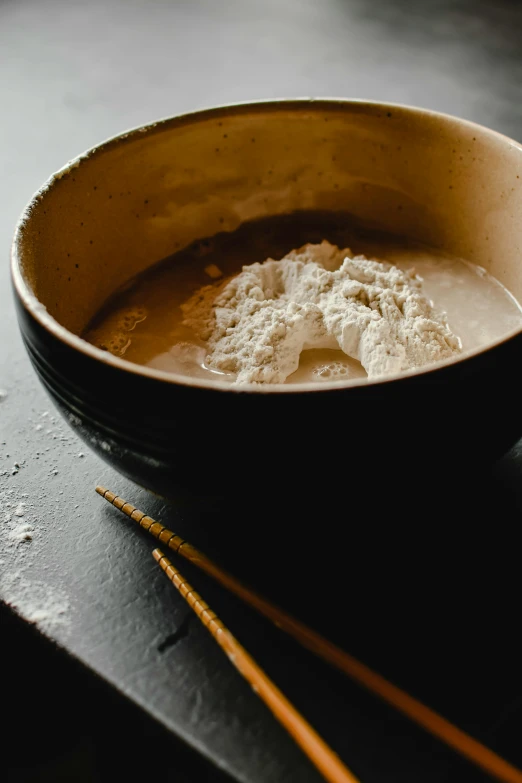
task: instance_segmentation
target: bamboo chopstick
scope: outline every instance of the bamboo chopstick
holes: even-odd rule
[[[95,491],[163,543],[211,576],[218,582],[269,619],[282,630],[291,635],[305,647],[387,702],[473,763],[504,783],[522,783],[522,772],[486,746],[416,699],[390,682],[367,666],[252,590],[214,563],[209,558],[186,541],[112,492],[98,485]]]
[[[249,683],[254,691],[263,701],[329,783],[359,783],[358,779],[347,768],[332,750],[264,672],[252,657],[230,632],[207,604],[159,549],[154,549],[153,554],[154,558],[236,668]]]

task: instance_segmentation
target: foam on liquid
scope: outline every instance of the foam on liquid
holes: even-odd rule
[[[243,265],[270,258],[281,258],[292,248],[324,239],[358,253],[392,263],[403,269],[414,268],[423,281],[423,291],[438,308],[446,311],[451,329],[461,340],[464,352],[493,342],[522,324],[522,309],[510,293],[495,279],[475,265],[412,242],[380,234],[357,233],[338,217],[303,214],[266,219],[246,224],[232,234],[224,234],[199,243],[154,266],[112,297],[93,320],[83,335],[89,342],[129,361],[150,367],[191,377],[234,381],[234,376],[213,371],[205,365],[206,345],[182,322],[183,316],[180,306],[198,288],[212,283],[218,267],[226,277],[238,273]],[[302,352],[299,367],[287,380],[286,384],[327,381],[343,381],[367,376],[361,364],[338,350],[310,350]]]

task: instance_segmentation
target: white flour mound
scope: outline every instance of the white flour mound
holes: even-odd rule
[[[325,241],[318,245],[308,244],[280,259],[244,266],[241,273],[220,283],[203,287],[183,305],[184,320],[208,346],[207,365],[213,369],[236,375],[235,384],[262,383],[282,383],[297,369],[301,351],[314,348],[340,349],[350,357],[359,360],[371,379],[422,366],[453,356],[461,351],[460,340],[451,332],[444,313],[436,311],[421,291],[421,282],[413,272],[405,272],[393,265],[353,255],[349,249],[340,249]]]

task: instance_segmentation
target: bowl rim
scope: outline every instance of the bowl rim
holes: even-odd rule
[[[19,250],[22,243],[24,230],[34,211],[45,196],[63,177],[93,157],[145,134],[156,134],[172,128],[198,123],[213,117],[217,118],[255,112],[300,111],[306,108],[343,111],[367,107],[373,110],[398,111],[415,116],[427,116],[468,128],[507,144],[522,153],[522,144],[493,129],[454,115],[408,104],[351,98],[327,97],[299,97],[236,102],[202,108],[176,115],[164,117],[150,123],[133,127],[100,142],[69,160],[64,166],[52,173],[28,201],[16,223],[11,246],[11,277],[14,289],[26,311],[47,331],[70,348],[110,367],[154,380],[172,384],[206,389],[210,391],[255,394],[289,394],[315,392],[339,391],[364,386],[377,386],[412,377],[429,374],[487,352],[522,333],[522,325],[483,346],[465,351],[457,356],[422,367],[403,371],[374,379],[362,378],[340,381],[303,382],[294,384],[237,384],[218,379],[194,378],[137,364],[98,348],[64,327],[52,316],[34,294],[25,278]]]

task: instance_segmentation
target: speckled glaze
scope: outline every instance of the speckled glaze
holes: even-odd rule
[[[521,436],[519,363],[522,350],[521,329],[489,347],[423,372],[413,372],[378,382],[256,388],[189,379],[138,366],[97,349],[77,336],[110,293],[137,273],[197,239],[237,227],[245,220],[306,209],[350,211],[356,220],[430,244],[483,266],[522,301],[522,146],[493,131],[456,118],[409,107],[343,100],[294,100],[221,107],[162,121],[121,135],[84,154],[53,176],[31,200],[17,227],[13,244],[12,273],[22,336],[37,373],[72,426],[100,454],[124,474],[161,495],[210,502],[247,496],[270,502],[283,489],[307,494],[335,482],[363,482],[376,472],[394,481],[415,474],[419,481],[432,475],[432,470],[458,470],[461,464],[477,464],[500,455]]]

